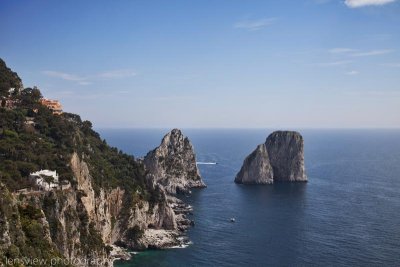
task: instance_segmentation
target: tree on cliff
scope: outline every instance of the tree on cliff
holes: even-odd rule
[[[54,177],[46,175],[43,175],[41,176],[44,180],[49,186],[49,188],[51,188],[51,184],[54,183],[54,179],[55,181]]]
[[[18,90],[22,87],[22,82],[20,78],[18,77],[17,73],[12,71],[11,69],[7,67],[5,62],[0,58],[0,97],[5,97],[9,95],[9,92],[10,88],[14,88]]]
[[[37,107],[37,106],[39,103],[39,101],[42,97],[40,90],[36,87],[32,88],[26,88],[21,91],[21,95],[19,97],[23,106],[31,108],[33,107]]]

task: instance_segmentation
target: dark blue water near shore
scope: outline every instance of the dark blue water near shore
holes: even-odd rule
[[[196,226],[187,233],[193,243],[189,248],[141,252],[132,261],[118,264],[118,266],[309,266],[400,266],[400,130],[302,130],[305,141],[305,160],[309,182],[300,184],[278,184],[267,186],[243,186],[234,184],[233,180],[243,161],[244,157],[263,141],[271,131],[265,130],[183,130],[194,145],[199,161],[218,162],[218,165],[200,165],[201,173],[208,188],[196,191],[184,200],[193,206]],[[167,130],[100,130],[101,135],[111,144],[135,156],[143,156],[149,150],[157,146]],[[236,223],[228,222],[231,217],[236,217]]]

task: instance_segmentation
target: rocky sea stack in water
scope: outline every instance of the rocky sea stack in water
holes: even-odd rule
[[[270,163],[268,153],[265,144],[261,144],[257,146],[257,147],[244,161],[243,165],[236,177],[235,182],[239,183],[248,184],[246,183],[253,184],[269,184],[273,183],[273,171],[272,167]]]
[[[203,182],[196,164],[196,158],[192,144],[187,137],[185,137],[179,129],[173,129],[172,131],[165,135],[159,147],[151,151],[145,156],[144,161],[146,168],[149,172],[149,175],[153,177],[154,181],[163,186],[166,191],[171,194],[175,194],[181,192],[189,192],[191,188],[201,188],[206,186]]]
[[[242,167],[235,179],[235,183],[250,184],[271,184],[274,182],[306,182],[307,178],[304,165],[304,143],[303,138],[298,132],[288,131],[276,131],[269,135],[265,143],[260,145],[245,159]]]

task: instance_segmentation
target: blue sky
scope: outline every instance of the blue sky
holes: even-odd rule
[[[241,128],[321,128],[400,127],[400,0],[300,0],[252,1],[246,0],[194,1],[37,1],[1,0],[0,5],[0,57],[22,77],[25,86],[38,86],[46,97],[60,99],[66,111],[80,114],[85,119],[91,120],[97,127],[146,127],[167,128],[228,127]]]

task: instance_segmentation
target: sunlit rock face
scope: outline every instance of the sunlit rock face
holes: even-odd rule
[[[144,163],[150,175],[155,182],[163,186],[166,191],[171,194],[175,194],[181,192],[188,192],[190,188],[205,187],[196,164],[196,156],[192,145],[188,138],[184,136],[179,129],[174,129],[164,136],[160,145],[145,156]]]
[[[270,163],[268,153],[265,144],[261,144],[248,156],[246,158],[241,169],[237,175],[235,179],[235,183],[250,184],[269,184],[273,183],[273,172],[272,167]]]
[[[298,132],[290,131],[276,131],[269,135],[265,143],[260,145],[245,159],[242,167],[235,179],[235,183],[252,184],[270,184],[274,182],[307,182],[307,177],[305,172],[304,159],[304,142],[303,138]]]

